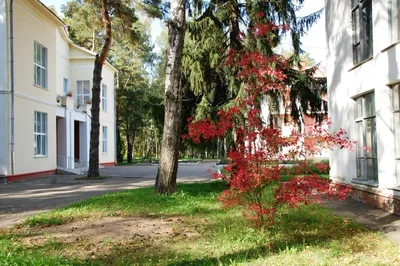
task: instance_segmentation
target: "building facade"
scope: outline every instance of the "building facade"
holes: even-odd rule
[[[309,111],[305,110],[300,118],[300,125],[287,115],[291,112],[290,108],[291,104],[290,97],[290,88],[289,88],[277,97],[277,101],[275,103],[268,95],[261,106],[261,112],[264,123],[268,125],[272,124],[280,129],[283,137],[289,137],[292,133],[293,130],[301,133],[302,137],[300,139],[299,143],[305,144],[309,139],[310,131],[316,126],[320,126],[328,128],[323,121],[328,119],[328,110],[327,93],[321,93],[321,107],[318,115],[311,115]],[[310,154],[305,151],[304,156],[297,158],[300,160],[307,160],[320,161],[329,159],[329,152],[327,149],[323,149],[317,153]],[[319,66],[314,73],[314,78],[326,78],[326,70],[325,66]],[[281,150],[283,154],[287,154],[293,147],[283,147]],[[301,108],[299,102],[297,108]],[[305,66],[303,70],[307,69]]]
[[[333,123],[332,130],[337,131],[341,128],[345,129],[351,139],[359,141],[355,151],[335,149],[330,154],[331,177],[333,181],[351,186],[353,190],[353,196],[393,212],[400,213],[400,127],[399,94],[400,72],[399,68],[400,58],[399,12],[400,5],[398,0],[354,0],[344,1],[326,0],[326,30],[328,46],[327,63],[327,70],[329,113]]]
[[[0,72],[2,76],[0,80],[0,176],[5,176],[10,181],[33,176],[54,173],[58,169],[81,173],[88,166],[89,157],[91,92],[95,53],[78,46],[69,39],[68,28],[52,9],[47,8],[38,0],[7,0],[0,2]],[[117,70],[107,62],[103,68],[102,95],[100,110],[100,164],[114,164],[115,144],[114,77]]]

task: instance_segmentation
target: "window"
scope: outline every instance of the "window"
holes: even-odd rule
[[[63,90],[64,94],[67,94],[69,90],[69,82],[67,78],[64,78],[63,81]]]
[[[375,108],[375,102],[374,93],[370,93],[356,99],[356,134],[358,143],[357,146],[357,178],[363,180],[377,182],[378,178],[377,151],[376,125]]]
[[[47,114],[45,113],[35,111],[34,114],[34,155],[37,156],[46,156],[47,154]]]
[[[102,109],[103,111],[107,111],[107,86],[104,84],[102,84],[102,100],[101,98],[102,104]]]
[[[394,122],[395,145],[395,159],[396,173],[399,186],[400,184],[400,84],[396,84],[393,88],[393,98],[392,96],[393,101],[392,106]]]
[[[108,131],[106,126],[103,126],[102,129],[102,152],[103,154],[107,154],[108,152],[108,140],[107,142],[108,136]]]
[[[34,42],[34,84],[41,87],[46,88],[47,86],[47,48],[46,48],[39,44],[38,43]]]
[[[84,104],[90,100],[90,81],[77,81],[77,103],[80,104]]]
[[[353,61],[354,65],[358,64],[372,56],[373,41],[372,40],[372,0],[352,0],[352,19],[353,41]]]
[[[390,20],[391,38],[391,43],[393,43],[399,41],[400,33],[399,35],[400,29],[400,16],[399,18],[400,12],[399,13],[400,5],[400,0],[393,0],[391,1],[390,14]]]

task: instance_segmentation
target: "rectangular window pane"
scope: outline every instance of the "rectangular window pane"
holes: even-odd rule
[[[367,59],[368,57],[372,56],[372,42],[373,44],[372,35],[372,4],[371,0],[366,0],[362,5],[362,11],[361,15],[362,17],[362,25],[360,25],[364,28],[365,36],[363,36],[364,40],[363,39],[364,43],[363,49],[364,47],[363,56],[363,60]]]
[[[102,87],[102,110],[107,111],[107,86],[103,84]]]
[[[362,166],[362,162],[360,162],[364,159],[360,158],[357,157],[357,163],[356,161],[357,165],[357,178],[361,178],[362,176],[361,172],[362,172],[361,170]]]
[[[372,157],[373,155],[373,147],[372,143],[373,133],[372,134],[373,128],[373,123],[372,119],[368,119],[365,123],[366,128],[365,131],[366,138],[365,149],[365,155],[368,157]]]
[[[366,168],[365,159],[361,159],[359,160],[360,162],[360,178],[362,179],[366,179]]]
[[[107,137],[108,139],[107,132],[108,134],[107,129],[107,127],[103,126],[102,128],[103,138],[102,145],[103,143],[102,151],[103,153],[107,153]]]
[[[363,156],[363,149],[364,145],[363,136],[363,122],[361,121],[359,122],[357,122],[356,125],[357,143],[357,156]]]
[[[42,136],[38,135],[36,137],[36,146],[35,144],[36,148],[36,155],[40,155],[41,153],[41,137]]]
[[[77,81],[77,94],[82,94],[82,82],[81,81]]]
[[[84,83],[84,87],[85,93],[89,94],[90,92],[90,82],[89,81],[85,81]]]
[[[39,133],[41,132],[41,116],[39,112],[35,113],[37,114],[37,119],[36,117],[37,121],[36,119],[37,122],[36,127],[36,132]]]
[[[42,153],[41,154],[45,155],[46,153],[46,136],[44,135],[42,135]]]
[[[45,88],[47,87],[46,80],[46,73],[43,68],[42,70],[41,68],[41,86]]]
[[[69,91],[69,83],[68,79],[64,78],[63,81],[63,92],[66,93]]]
[[[353,44],[354,46],[358,44],[360,41],[360,37],[359,20],[359,9],[358,7],[352,11],[352,20],[353,38]]]
[[[43,122],[43,126],[42,133],[46,134],[47,132],[47,114],[45,113],[43,113],[43,117],[42,118]]]
[[[372,116],[375,115],[375,108],[374,93],[371,93],[365,96],[365,98],[364,103],[365,101],[365,108],[364,112],[365,112],[363,116],[366,117]]]
[[[363,101],[362,97],[361,97],[357,99],[356,102],[356,118],[362,117],[363,115],[363,107],[362,103]]]
[[[367,180],[376,180],[377,175],[376,174],[376,159],[367,159]]]
[[[34,115],[34,154],[37,155],[47,155],[47,113],[35,112]]]

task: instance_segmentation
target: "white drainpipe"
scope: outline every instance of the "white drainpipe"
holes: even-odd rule
[[[11,104],[10,124],[11,130],[10,143],[11,157],[11,174],[12,176],[15,172],[15,156],[14,152],[15,148],[14,149],[15,144],[14,135],[15,135],[14,130],[14,108],[15,110],[14,103],[14,50],[14,46],[13,19],[13,0],[10,0],[9,14],[10,18],[10,82]]]

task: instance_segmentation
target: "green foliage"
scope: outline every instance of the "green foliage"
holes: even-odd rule
[[[186,89],[186,93],[192,100],[189,104],[195,103],[198,108],[189,110],[186,116],[193,116],[200,119],[206,116],[212,118],[215,113],[236,98],[241,96],[241,89],[243,85],[237,78],[237,70],[225,67],[227,55],[232,48],[238,51],[256,51],[264,55],[274,55],[277,47],[281,41],[282,36],[289,35],[292,40],[292,52],[288,60],[289,64],[287,69],[283,70],[287,77],[285,81],[290,91],[290,101],[286,102],[288,113],[299,125],[302,121],[302,114],[307,111],[310,116],[318,116],[321,109],[322,100],[321,95],[326,92],[326,79],[313,78],[317,67],[308,66],[305,72],[304,67],[304,59],[300,38],[305,35],[307,31],[320,17],[322,9],[305,17],[297,17],[295,12],[301,9],[303,1],[246,1],[245,5],[236,1],[222,2],[214,1],[195,1],[190,5],[189,10],[191,17],[188,22],[183,61],[183,71]],[[267,38],[249,38],[242,42],[241,30],[251,34],[255,25],[273,23],[286,26],[270,31]],[[272,90],[266,93],[273,99],[277,99],[276,91]],[[296,104],[300,103],[301,109]]]

